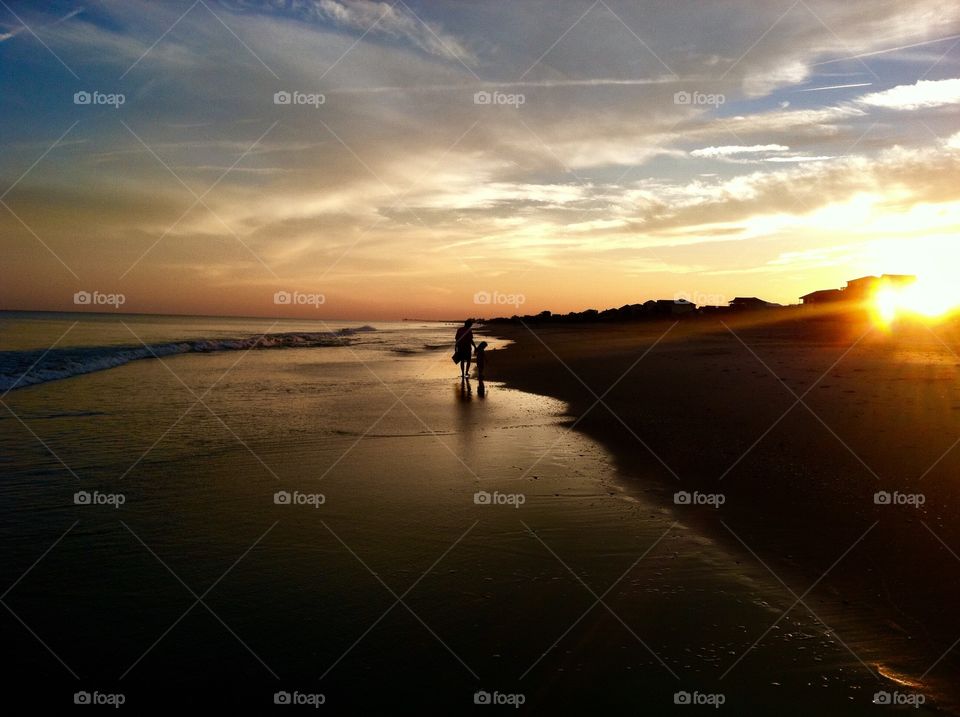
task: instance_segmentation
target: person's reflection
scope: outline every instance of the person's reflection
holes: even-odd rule
[[[486,393],[484,381],[481,378],[478,383],[478,389],[477,391],[478,397],[482,399],[485,398]]]
[[[456,394],[461,402],[469,402],[472,398],[472,386],[469,378],[462,378],[460,384],[459,390]]]

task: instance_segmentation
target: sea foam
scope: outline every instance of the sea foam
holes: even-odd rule
[[[357,333],[376,331],[373,327],[364,326],[356,328],[346,328],[331,332],[292,332],[267,334],[242,338],[216,338],[176,341],[152,344],[58,348],[46,350],[0,351],[0,392],[118,367],[136,360],[167,357],[180,354],[279,348],[307,348],[344,345],[348,344],[348,337]]]

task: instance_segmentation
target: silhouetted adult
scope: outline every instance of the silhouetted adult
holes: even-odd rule
[[[472,330],[473,320],[468,318],[461,327],[456,330],[454,360],[460,364],[461,374],[461,378],[468,378],[473,350],[475,346]]]

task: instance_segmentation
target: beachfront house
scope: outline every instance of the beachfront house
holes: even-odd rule
[[[865,299],[874,293],[880,282],[880,277],[870,275],[848,281],[843,291],[845,292],[845,299],[850,300],[856,300]]]
[[[812,292],[800,297],[801,302],[806,305],[832,303],[833,302],[842,301],[846,298],[843,291],[839,289],[827,289]]]
[[[870,275],[847,281],[844,289],[831,289],[815,291],[800,297],[803,305],[820,304],[842,301],[849,302],[863,302],[869,300],[881,287],[888,286],[900,287],[914,283],[918,277],[913,275],[893,274],[884,274],[880,276]]]
[[[693,313],[696,309],[696,305],[684,299],[662,299],[658,300],[649,300],[642,305],[645,313],[658,316],[675,316]]]
[[[880,276],[867,276],[848,281],[845,290],[848,298],[853,299],[871,296],[880,286],[895,286],[899,287],[916,282],[916,276],[912,275],[892,274],[883,274]]]
[[[739,311],[764,309],[780,307],[780,304],[769,302],[756,297],[737,297],[729,301],[730,308]]]
[[[880,278],[883,284],[898,286],[904,286],[917,282],[917,277],[914,275],[890,274],[882,274]]]

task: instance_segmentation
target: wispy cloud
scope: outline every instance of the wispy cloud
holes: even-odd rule
[[[717,158],[748,154],[776,152],[788,151],[789,147],[784,145],[774,144],[767,144],[765,145],[739,146],[740,145],[712,146],[694,150],[690,152],[691,156],[709,158]]]
[[[354,0],[350,2],[342,2],[338,0],[320,0],[315,4],[321,14],[339,26],[373,35],[388,36],[408,41],[423,51],[433,55],[450,57],[473,65],[477,60],[461,40],[439,27],[432,26],[419,18],[403,3],[376,2],[372,0]]]
[[[824,161],[836,158],[828,155],[814,156],[810,156],[798,155],[796,156],[772,157],[766,158],[762,161],[777,163],[798,163]]]
[[[859,98],[858,102],[870,106],[899,110],[913,110],[937,107],[960,103],[960,79],[945,79],[947,80],[919,81],[912,85],[901,85],[879,92],[869,94]]]
[[[799,4],[765,35],[785,9],[752,0],[700,23],[690,19],[705,8],[700,0],[615,7],[637,37],[599,5],[546,54],[527,78],[516,80],[587,7],[576,2],[486,3],[355,0],[206,0],[222,20],[198,7],[164,36],[188,4],[107,0],[65,23],[60,12],[36,10],[24,17],[59,55],[84,70],[84,86],[128,93],[122,117],[157,155],[153,156],[108,112],[74,106],[60,67],[23,36],[2,46],[9,91],[0,125],[8,186],[81,114],[77,145],[62,141],[16,188],[17,212],[70,264],[92,257],[108,279],[129,269],[131,244],[141,252],[163,237],[136,270],[165,310],[224,310],[220,286],[231,285],[231,311],[260,313],[251,296],[271,278],[231,232],[235,232],[279,275],[314,279],[332,267],[325,281],[341,282],[342,294],[392,306],[401,295],[422,315],[450,315],[473,272],[517,278],[534,306],[539,281],[546,297],[538,308],[579,308],[598,297],[573,291],[585,273],[603,278],[598,291],[639,298],[635,274],[645,273],[642,291],[672,295],[670,272],[730,273],[730,286],[780,301],[794,298],[781,279],[762,284],[773,271],[795,272],[797,285],[826,261],[848,262],[846,254],[823,256],[825,246],[861,244],[868,231],[905,237],[960,228],[960,124],[956,113],[937,109],[958,101],[958,80],[915,82],[934,62],[909,67],[905,50],[891,63],[851,61],[849,56],[912,43],[960,23],[960,7],[935,0],[863,0],[865,6],[818,4],[822,24]],[[0,285],[0,304],[29,305],[48,268],[38,260],[17,284]],[[204,200],[228,226],[201,207],[178,220],[190,197],[157,157],[198,193],[233,166]],[[0,212],[0,247],[27,247],[36,240],[8,213]],[[316,109],[274,104],[279,89],[324,93],[327,102]],[[480,89],[525,95],[522,108],[474,103]],[[723,107],[676,103],[678,88],[725,95]],[[911,110],[945,139],[937,142],[920,123],[893,122],[893,110]],[[237,42],[239,37],[283,77],[280,85]],[[821,73],[814,62],[843,53],[848,65]],[[667,78],[638,36],[684,79]],[[438,309],[425,298],[425,283],[453,302]],[[958,75],[948,56],[930,78]],[[0,42],[20,32],[12,18],[0,27]],[[278,119],[275,132],[250,151],[259,133]],[[145,58],[122,83],[116,78],[149,50]],[[343,315],[362,315],[362,309],[341,305]],[[930,206],[930,217],[910,213],[917,207]]]
[[[6,41],[18,35],[23,29],[22,27],[18,27],[11,30],[7,32],[0,32],[0,42]]]

